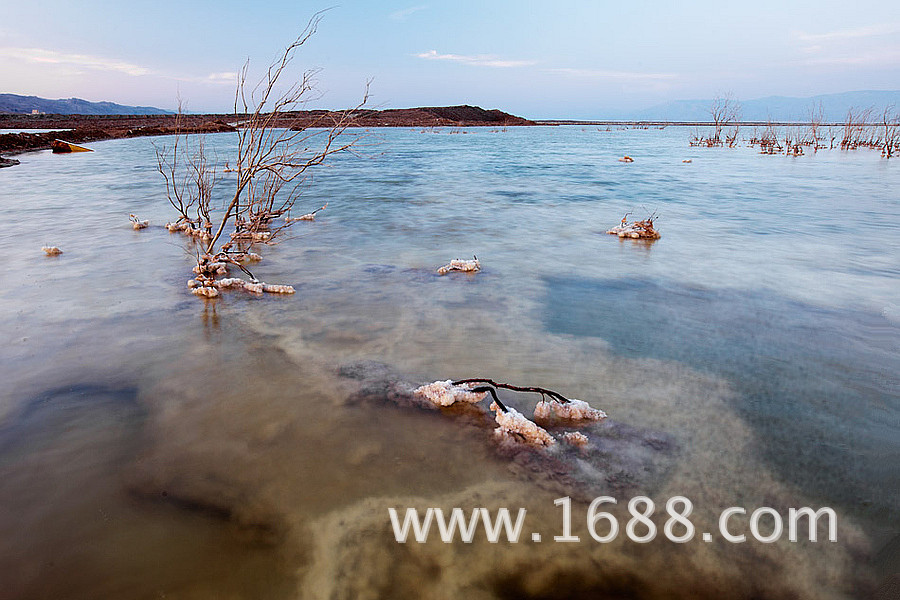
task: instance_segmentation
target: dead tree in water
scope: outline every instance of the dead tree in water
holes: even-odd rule
[[[197,295],[212,297],[223,287],[242,287],[251,291],[287,291],[288,286],[266,286],[255,281],[242,262],[259,256],[249,251],[254,244],[272,244],[296,221],[290,215],[311,169],[337,153],[353,150],[361,138],[346,133],[357,112],[367,102],[368,90],[356,108],[338,113],[325,113],[313,124],[302,124],[292,112],[302,109],[315,93],[314,70],[305,70],[282,91],[282,80],[293,76],[289,74],[295,54],[314,34],[323,14],[317,13],[297,38],[269,66],[262,78],[254,85],[248,84],[249,60],[240,70],[235,94],[234,113],[239,120],[236,156],[225,171],[234,175],[227,180],[233,187],[220,205],[214,206],[214,188],[225,179],[218,177],[217,160],[209,158],[201,138],[189,140],[186,135],[176,135],[171,149],[157,148],[159,170],[166,181],[167,196],[180,217],[168,226],[171,231],[183,231],[198,241],[196,276],[189,284]],[[229,265],[237,266],[252,277],[250,282],[234,279],[216,280],[217,276],[224,275]]]
[[[896,151],[900,150],[900,112],[896,111],[892,105],[885,108],[882,116],[883,132],[882,144],[883,144],[882,154],[885,158],[890,159]]]
[[[843,136],[839,147],[843,150],[857,149],[865,141],[863,138],[867,128],[867,124],[870,120],[874,108],[858,109],[851,107],[848,111],[843,131]]]
[[[740,105],[731,93],[722,96],[718,96],[714,99],[709,111],[714,125],[714,134],[712,138],[713,145],[721,145],[721,136],[723,128],[728,125],[739,121],[740,117],[741,109]],[[737,131],[734,136],[736,139]]]
[[[808,109],[809,119],[809,138],[808,143],[813,146],[814,152],[826,146],[819,146],[820,136],[820,130],[825,120],[825,113],[821,100],[817,106],[812,106]]]
[[[723,145],[722,137],[723,129],[729,125],[733,125],[733,130],[725,135],[725,142],[730,148],[736,145],[739,132],[741,108],[739,103],[734,98],[731,93],[716,97],[713,101],[709,111],[714,127],[713,135],[702,138],[696,130],[689,145],[698,146],[715,147]]]

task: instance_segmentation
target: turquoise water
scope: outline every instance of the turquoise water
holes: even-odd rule
[[[362,156],[340,156],[316,172],[299,204],[302,213],[328,203],[315,222],[298,222],[283,243],[266,248],[254,273],[265,282],[293,284],[296,296],[258,298],[235,292],[209,303],[189,295],[190,245],[160,226],[173,217],[155,166],[154,141],[147,138],[96,143],[90,155],[20,155],[21,165],[0,172],[0,250],[8,261],[0,288],[0,325],[7,341],[0,351],[0,565],[12,597],[449,597],[595,597],[599,594],[656,597],[852,597],[863,595],[897,567],[900,501],[900,167],[871,152],[824,151],[802,157],[764,156],[749,148],[691,149],[688,129],[599,131],[596,127],[541,128],[367,131]],[[400,379],[418,382],[477,376],[553,389],[603,408],[616,423],[639,432],[591,469],[618,468],[632,485],[614,496],[690,497],[698,526],[714,530],[716,513],[728,506],[833,507],[839,516],[838,543],[703,543],[595,544],[582,529],[582,544],[396,544],[390,535],[387,506],[524,506],[546,539],[559,534],[560,514],[553,498],[601,496],[609,477],[581,475],[562,482],[503,456],[478,424],[376,401],[357,402],[359,382],[342,376],[342,365],[375,360]],[[603,233],[626,213],[659,212],[657,242],[624,241]],[[435,276],[437,266],[476,254],[485,269],[476,275]],[[224,162],[235,138],[222,133],[207,140]],[[668,440],[665,448],[646,456],[633,450],[650,436]],[[128,213],[152,221],[149,230],[132,231]],[[525,412],[536,399],[511,396],[505,399]],[[59,257],[43,256],[44,244],[63,248]]]

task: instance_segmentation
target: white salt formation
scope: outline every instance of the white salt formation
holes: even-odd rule
[[[286,217],[285,220],[286,223],[292,223],[298,221],[315,221],[315,213],[308,213],[297,217]]]
[[[141,220],[136,216],[130,213],[129,218],[132,224],[133,230],[140,230],[149,227],[149,220]]]
[[[477,403],[485,398],[487,392],[473,392],[467,387],[453,385],[451,380],[437,381],[420,387],[414,390],[414,394],[429,401],[437,406],[450,406],[456,402],[471,403]]]
[[[177,223],[169,222],[165,224],[166,229],[170,232],[186,231],[191,228],[191,224],[187,222],[183,222]]]
[[[48,256],[56,256],[62,254],[62,250],[55,246],[45,246],[41,248],[46,254]]]
[[[607,414],[602,410],[591,407],[587,402],[575,399],[572,399],[565,403],[543,400],[537,403],[534,410],[534,418],[539,421],[551,422],[555,420],[580,421],[598,421],[606,418]]]
[[[211,238],[210,233],[205,229],[200,227],[198,222],[197,224],[190,221],[179,221],[177,222],[170,222],[165,224],[166,229],[171,233],[180,232],[192,238],[207,243]]]
[[[199,296],[203,296],[209,298],[218,297],[219,293],[217,289],[213,287],[201,286],[202,287],[197,287],[192,290],[192,293]]]
[[[262,283],[262,291],[266,293],[293,294],[295,293],[295,289],[291,285],[272,284],[268,284]]]
[[[298,221],[314,221],[315,219],[316,213],[326,209],[328,204],[327,203],[321,207],[313,212],[302,215],[299,217],[286,217],[284,222],[289,224]]]
[[[272,235],[271,232],[265,231],[257,231],[253,232],[249,231],[236,231],[230,234],[231,241],[250,241],[255,243],[258,242],[268,242]]]
[[[213,297],[218,296],[218,290],[225,289],[243,289],[250,292],[259,294],[266,293],[291,294],[295,293],[295,289],[291,286],[287,285],[267,284],[259,282],[252,282],[237,278],[224,278],[207,283],[194,279],[188,280],[188,287],[192,289],[192,293],[209,297]]]
[[[524,443],[538,447],[546,447],[553,446],[557,441],[545,430],[525,417],[513,408],[508,408],[506,412],[502,411],[496,403],[492,402],[490,407],[495,413],[495,419],[499,426],[493,431],[496,438],[503,440],[509,440]]]
[[[567,432],[562,435],[562,439],[567,443],[573,446],[580,448],[586,447],[589,443],[589,439],[583,434],[579,432]]]
[[[451,271],[472,272],[476,272],[480,270],[480,263],[477,258],[473,258],[472,260],[456,259],[451,260],[448,264],[443,266],[438,269],[438,274],[442,275]]]

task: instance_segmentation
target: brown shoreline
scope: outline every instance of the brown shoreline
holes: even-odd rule
[[[48,149],[53,140],[59,138],[78,144],[104,140],[147,136],[170,135],[176,133],[176,115],[62,115],[0,114],[0,129],[47,129],[47,132],[0,134],[0,154],[13,154]],[[532,121],[497,110],[487,110],[472,106],[455,106],[376,110],[356,110],[351,127],[432,127],[523,126],[536,125]],[[232,114],[187,114],[181,116],[180,131],[186,133],[203,133],[232,132],[248,116]],[[335,121],[341,113],[333,111],[315,110],[284,113],[278,121],[279,126],[297,128],[326,126]]]

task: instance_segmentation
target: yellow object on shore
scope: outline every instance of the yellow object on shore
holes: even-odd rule
[[[57,139],[51,143],[51,149],[53,153],[87,152],[92,152],[93,150]]]

